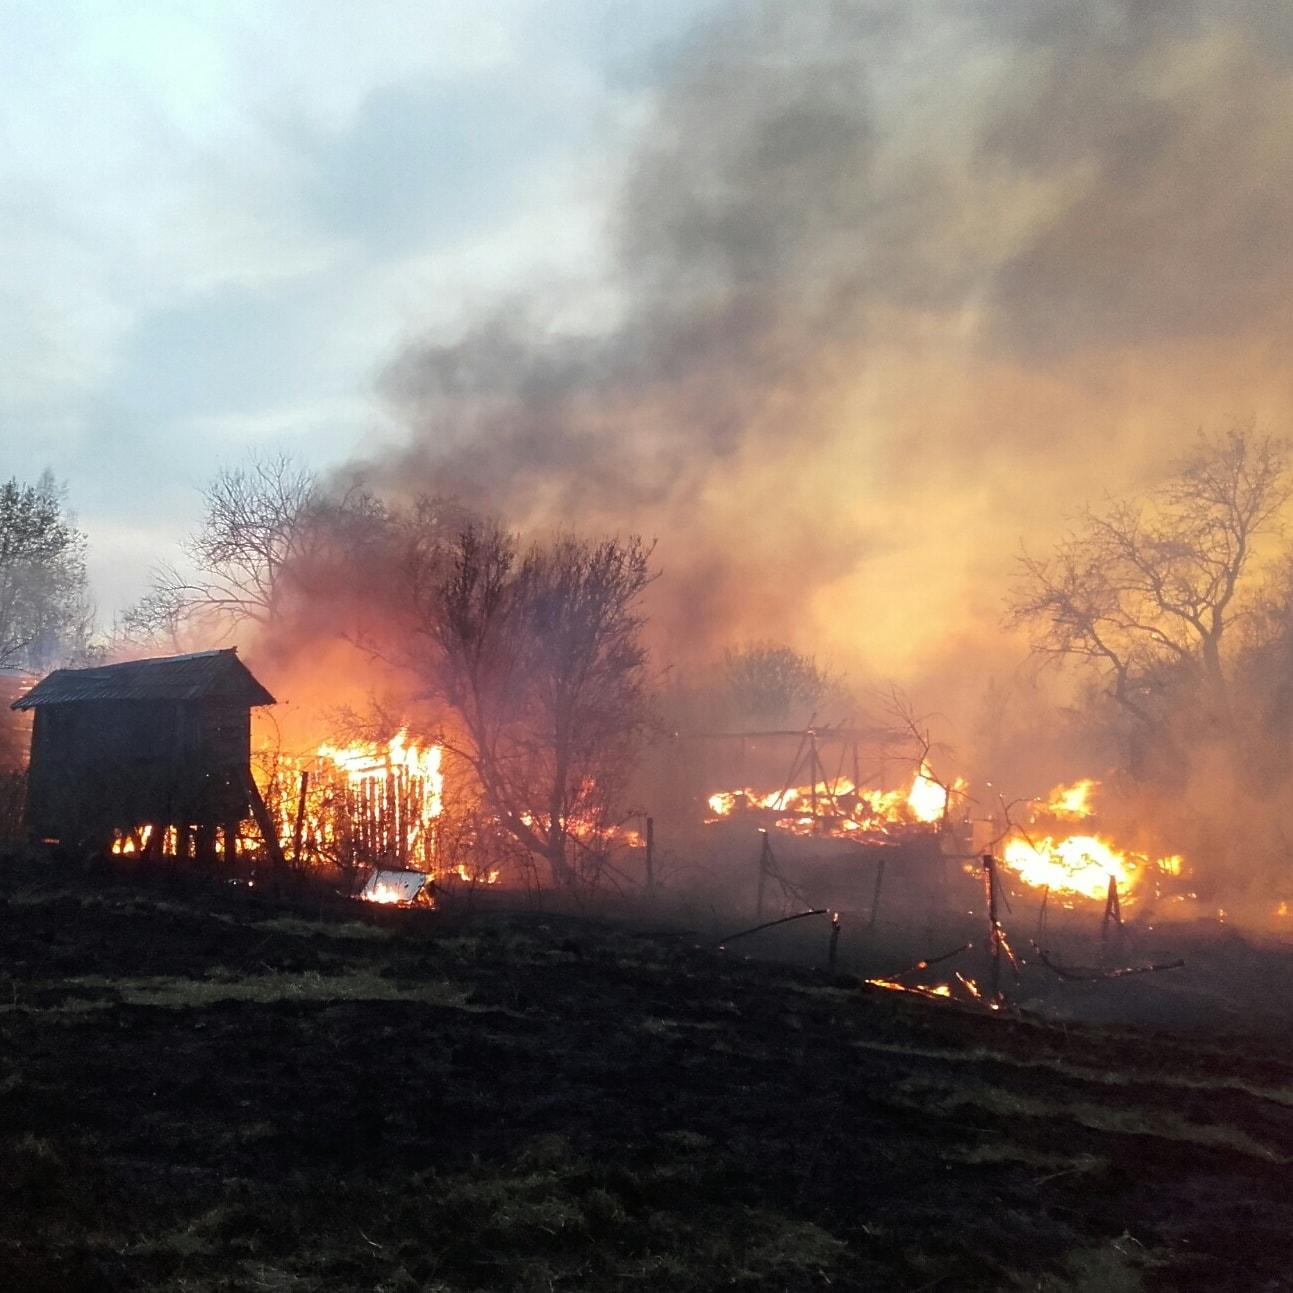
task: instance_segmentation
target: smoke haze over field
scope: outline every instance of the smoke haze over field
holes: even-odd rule
[[[1118,765],[1134,781],[1125,733],[1083,695],[1065,717],[1002,622],[1019,546],[1050,553],[1071,510],[1122,492],[1144,499],[1198,433],[1249,423],[1284,436],[1293,412],[1293,12],[1283,0],[798,0],[661,0],[633,5],[595,0],[372,0],[372,4],[51,6],[16,0],[0,60],[0,125],[17,145],[1,160],[0,267],[0,480],[52,469],[84,523],[105,619],[143,593],[148,568],[200,521],[200,486],[227,467],[286,450],[310,479],[368,482],[385,501],[454,497],[518,530],[637,534],[657,541],[648,610],[654,655],[688,686],[727,647],[759,640],[807,651],[859,692],[880,679],[901,684],[976,782],[1019,776],[1027,793]],[[408,592],[389,550],[359,560],[344,528],[327,536],[345,574],[297,569],[298,617],[255,642],[270,672],[312,699],[371,688],[364,653],[336,645],[345,613],[371,624]],[[1247,675],[1290,685],[1248,695],[1258,734],[1222,769],[1209,753],[1158,787],[1178,801],[1212,801],[1211,832],[1249,785],[1250,754],[1293,709],[1293,597],[1270,612],[1266,658],[1247,657]],[[1269,822],[1293,813],[1293,759],[1279,737],[1265,774],[1288,801]],[[1162,704],[1194,721],[1185,685]]]
[[[1107,491],[1144,485],[1196,432],[1250,416],[1281,431],[1290,406],[1293,156],[1287,148],[1287,105],[1293,86],[1293,16],[1279,3],[904,4],[824,3],[739,5],[693,32],[655,94],[606,215],[610,270],[596,281],[514,288],[490,308],[413,343],[387,370],[382,389],[410,431],[404,448],[368,465],[387,487],[457,493],[522,525],[636,530],[660,539],[654,613],[676,655],[742,636],[780,636],[855,669],[910,678],[1011,666],[1020,644],[1001,645],[1001,599],[1019,539],[1044,549],[1065,510]]]

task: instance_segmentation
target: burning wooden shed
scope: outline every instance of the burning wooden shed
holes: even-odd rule
[[[250,708],[276,702],[230,648],[91,668],[55,670],[10,706],[14,709],[35,711],[28,779],[27,826],[32,838],[101,849],[132,833],[138,838],[144,827],[155,849],[172,826],[185,853],[191,838],[199,855],[214,855],[217,830],[224,829],[227,843],[236,838],[238,825],[253,808],[264,811],[250,774]]]

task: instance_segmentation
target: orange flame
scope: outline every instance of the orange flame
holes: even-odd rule
[[[768,811],[781,815],[775,826],[796,835],[821,831],[846,836],[867,832],[886,832],[889,828],[916,825],[938,825],[947,813],[950,794],[964,792],[965,782],[958,778],[950,786],[937,780],[928,765],[922,762],[906,789],[885,790],[857,786],[848,778],[763,792],[748,787],[739,791],[718,791],[707,798],[712,821],[732,816],[739,808]]]
[[[1048,837],[1031,843],[1022,837],[1013,837],[1006,842],[1002,861],[1025,883],[1032,886],[1094,899],[1106,897],[1111,876],[1116,881],[1121,895],[1132,889],[1140,867],[1107,841],[1095,835],[1075,835],[1056,841]]]
[[[1099,788],[1100,782],[1085,777],[1069,785],[1059,785],[1050,791],[1044,809],[1047,815],[1063,820],[1079,820],[1091,817],[1094,811],[1091,801],[1094,794]]]
[[[373,903],[398,905],[406,902],[406,896],[398,887],[381,882],[378,882],[360,894],[362,899]]]

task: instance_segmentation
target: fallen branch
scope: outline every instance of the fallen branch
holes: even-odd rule
[[[905,985],[892,980],[877,978],[869,978],[862,981],[866,986],[918,996],[923,998],[941,1001],[952,1000],[950,987],[943,985],[933,988],[920,985]]]
[[[1108,971],[1084,967],[1064,967],[1054,962],[1043,949],[1034,945],[1040,963],[1065,981],[1094,981],[1115,979],[1149,973],[1183,968],[1186,963],[1182,958],[1172,962],[1118,968]]]
[[[973,949],[974,942],[967,943],[938,956],[923,959],[911,966],[883,977],[890,981],[899,979],[906,975],[923,970],[931,966],[950,959],[959,954]]]
[[[809,916],[822,915],[827,915],[829,909],[812,909],[793,915],[760,924],[748,929],[738,932],[719,940],[717,946],[721,948],[730,942],[778,925],[799,920]]]

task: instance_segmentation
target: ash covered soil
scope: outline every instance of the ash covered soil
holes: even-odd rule
[[[987,1014],[863,988],[855,978],[718,954],[697,937],[631,922],[505,911],[397,911],[279,898],[190,878],[126,878],[13,857],[0,863],[0,1287],[26,1290],[963,1289],[1279,1289],[1293,1287],[1293,1040],[1170,1036]]]

